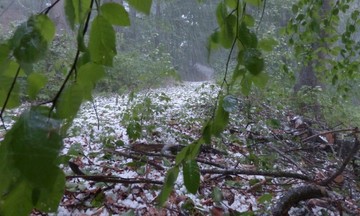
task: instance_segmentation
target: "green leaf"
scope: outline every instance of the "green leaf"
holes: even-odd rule
[[[243,68],[243,65],[241,69],[238,69],[242,66],[238,65],[235,69],[235,72],[234,70],[233,75],[231,81],[231,85],[232,85],[241,77],[245,75],[247,71],[245,70],[247,69]]]
[[[356,10],[354,10],[351,14],[351,19],[354,21],[356,21],[358,18],[360,14],[360,11]]]
[[[292,7],[292,10],[293,14],[297,14],[298,13],[298,9],[299,9],[297,5],[294,4]]]
[[[271,118],[273,119],[270,119],[266,120],[266,124],[271,127],[277,129],[279,129],[281,126],[281,124],[279,120],[275,119]]]
[[[237,7],[237,1],[235,0],[225,0],[225,3],[229,8],[234,9]]]
[[[243,22],[247,25],[245,26],[252,27],[254,26],[256,22],[254,18],[252,18],[254,17],[248,14],[245,14],[243,17]]]
[[[81,144],[79,143],[74,143],[76,144],[72,144],[69,149],[67,155],[71,156],[72,157],[78,157],[78,156],[83,154],[83,148]]]
[[[22,182],[17,182],[16,185],[12,185],[11,189],[11,193],[7,191],[6,196],[2,196],[1,198],[0,209],[0,215],[13,215],[24,216],[29,215],[32,210],[33,206],[31,202],[31,191],[29,190],[30,186],[28,182],[24,181],[20,181]],[[21,206],[21,208],[18,207]]]
[[[203,143],[204,143],[202,139],[198,139],[200,140],[197,140],[188,146],[190,146],[190,148],[186,159],[188,159],[192,160],[196,159],[199,153],[201,147]]]
[[[0,75],[0,107],[2,107],[3,106],[5,102],[12,84],[14,78],[6,76]],[[9,109],[17,107],[20,103],[19,91],[20,93],[19,85],[20,84],[16,83],[10,95],[9,99],[7,103],[7,108]]]
[[[263,194],[260,198],[259,196],[258,201],[259,203],[263,203],[267,202],[270,203],[272,199],[273,196],[271,194],[267,193]]]
[[[225,48],[230,48],[232,44],[235,37],[235,31],[234,31],[236,24],[236,19],[235,15],[228,15],[227,12],[226,5],[222,2],[220,2],[217,7],[216,14],[217,21],[220,27],[220,31],[217,31],[217,36],[216,34],[219,43]]]
[[[244,50],[243,59],[245,68],[253,75],[255,75],[255,76],[259,74],[263,71],[264,67],[264,60],[260,51],[256,49],[252,48],[250,48]]]
[[[259,7],[261,6],[262,0],[244,0],[245,2],[249,4],[254,6]]]
[[[19,66],[20,68],[19,64],[17,62],[13,61],[9,61],[7,67],[5,71],[4,69],[3,75],[10,78],[14,78],[16,75],[17,73],[18,75],[18,77],[25,77],[26,75],[22,69],[21,70],[21,67],[19,71]],[[0,73],[1,75],[1,71]]]
[[[217,31],[216,30],[213,34],[212,33],[208,39],[207,47],[208,53],[208,59],[210,56],[210,54],[212,50],[215,50],[220,47],[219,45],[220,41],[219,36],[219,32]]]
[[[60,121],[47,118],[48,112],[42,113],[40,109],[32,108],[31,110],[23,113],[20,118],[6,135],[4,142],[4,144],[9,146],[9,153],[13,159],[14,166],[20,171],[23,176],[35,186],[43,187],[47,186],[47,183],[51,186],[53,182],[47,182],[47,180],[53,178],[52,174],[57,172],[57,169],[54,173],[54,167],[56,168],[54,163],[62,146],[62,139],[57,131],[60,129]]]
[[[90,56],[94,63],[108,66],[112,66],[113,62],[113,58],[116,54],[116,50],[115,31],[109,22],[103,16],[99,15],[95,17],[92,23],[90,34],[89,45]]]
[[[353,33],[357,30],[356,29],[355,25],[352,25],[352,24],[348,26],[348,28],[351,33]]]
[[[176,166],[169,170],[168,170],[166,175],[163,187],[160,193],[157,198],[157,200],[160,206],[163,206],[168,198],[173,189],[174,184],[176,181],[178,176],[179,170],[178,166]]]
[[[218,187],[214,187],[213,191],[212,189],[212,194],[211,194],[213,199],[216,203],[220,203],[223,199],[223,195],[220,188]]]
[[[100,80],[103,76],[104,78],[105,72],[103,66],[91,63],[86,63],[88,64],[83,65],[79,68],[78,75],[77,84],[79,84],[83,89],[83,98],[89,100],[93,99],[92,98],[92,90],[94,89],[96,82]]]
[[[47,212],[56,211],[64,191],[65,177],[63,173],[56,165],[56,160],[62,146],[62,139],[59,134],[59,130],[61,125],[60,121],[48,118],[49,108],[45,107],[33,107],[29,110],[24,112],[19,119],[7,133],[4,140],[0,146],[0,172],[7,175],[0,175],[0,193],[2,194],[0,204],[0,215],[29,215],[33,208]]]
[[[64,7],[65,14],[69,25],[72,28],[70,29],[74,29],[75,28],[75,24],[76,18],[75,9],[73,0],[65,0]]]
[[[92,63],[88,63],[81,66],[78,71],[78,81],[80,84],[83,83],[90,83],[94,85],[95,85],[97,81],[104,77],[105,73],[103,66],[96,64]]]
[[[224,97],[223,106],[224,110],[229,113],[234,112],[237,110],[238,101],[237,98],[232,95],[227,95]]]
[[[55,26],[52,20],[46,15],[43,15],[41,14],[34,17],[35,26],[39,31],[43,38],[49,43],[53,40],[56,31]]]
[[[148,15],[149,15],[151,10],[152,0],[127,0],[130,6],[134,7],[135,9]]]
[[[312,20],[310,23],[309,28],[310,26],[310,30],[314,31],[312,32],[318,32],[316,33],[320,32],[320,23],[315,20]]]
[[[202,137],[204,140],[205,144],[211,144],[212,128],[211,130],[212,121],[208,121],[204,128],[203,129],[202,133]]]
[[[262,89],[265,88],[266,84],[267,84],[269,79],[270,79],[267,73],[262,73],[255,75],[251,75],[251,79],[255,86],[257,86],[257,87]]]
[[[0,44],[0,74],[2,73],[3,65],[4,64],[7,62],[10,54],[10,48],[8,44]]]
[[[111,24],[121,26],[128,26],[130,25],[130,21],[128,13],[123,6],[117,3],[106,3],[102,5],[100,9],[102,14]]]
[[[40,187],[39,190],[40,194],[39,199],[35,207],[37,209],[44,212],[56,212],[64,192],[65,186],[65,176],[63,172],[60,168],[56,167],[53,167],[54,171],[54,175],[56,175],[56,178],[52,184],[48,187]]]
[[[224,101],[224,97],[221,97],[218,103],[218,104],[214,119],[213,118],[212,129],[212,134],[216,136],[219,136],[227,126],[227,125],[229,121],[229,113],[226,111],[225,110],[223,106]]]
[[[176,157],[175,161],[176,165],[180,165],[180,162],[181,164],[184,159],[185,161],[185,159],[189,153],[191,147],[190,146],[189,144],[188,146],[184,147],[176,156]]]
[[[335,85],[337,83],[338,79],[338,76],[339,75],[335,74],[332,79],[332,85]]]
[[[216,10],[216,14],[217,22],[220,27],[223,26],[224,22],[225,17],[226,19],[227,12],[226,7],[223,2],[220,2],[218,5]]]
[[[300,22],[306,18],[306,16],[307,15],[303,14],[299,13],[301,14],[297,14],[296,19],[295,17],[296,21]]]
[[[256,48],[258,44],[258,40],[256,34],[249,30],[247,26],[244,22],[242,22],[239,29],[239,33],[238,38],[243,46],[245,47],[252,48]]]
[[[84,21],[87,15],[87,12],[90,10],[91,0],[65,0],[64,8],[66,17],[69,24],[72,29],[76,28],[75,27],[75,24],[82,24]],[[81,28],[80,31],[82,31]]]
[[[77,46],[79,50],[79,51],[83,52],[87,52],[87,47],[86,47],[83,33],[80,29],[77,34]]]
[[[73,119],[76,115],[81,105],[83,98],[83,87],[75,83],[64,90],[64,91],[61,95],[58,102],[56,104],[56,114],[58,118],[63,119]]]
[[[31,16],[27,22],[20,25],[16,30],[13,36],[10,41],[11,47],[14,51],[14,55],[16,59],[20,62],[29,63],[33,63],[37,61],[42,58],[45,54],[47,50],[48,44],[48,39],[50,39],[52,33],[45,33],[40,29],[43,25],[46,29],[52,29],[47,25],[51,25],[49,21],[44,21],[43,15],[38,15],[36,16]]]
[[[28,76],[27,83],[28,81],[27,89],[30,99],[35,99],[40,90],[45,86],[47,82],[47,78],[44,74],[38,73],[32,73]]]
[[[184,182],[185,186],[190,193],[196,194],[197,191],[200,185],[200,170],[196,161],[194,160],[189,160],[183,163],[183,172]]]
[[[276,40],[272,38],[267,38],[260,40],[259,44],[259,48],[265,51],[269,51],[268,52],[272,51],[274,47],[278,44]]]
[[[135,140],[140,138],[141,137],[142,127],[138,122],[132,122],[127,126],[126,130],[129,137],[131,139]]]
[[[251,80],[250,76],[246,75],[244,75],[241,82],[241,89],[242,93],[246,96],[250,94],[252,84],[252,80]]]
[[[100,191],[100,192],[96,194],[94,198],[91,200],[91,204],[93,207],[97,207],[98,208],[104,205],[105,199],[106,199],[106,195],[105,195],[104,191]]]
[[[234,15],[230,15],[225,18],[224,17],[223,23],[221,26],[219,34],[220,40],[220,42],[224,48],[231,48],[232,45],[235,38],[235,32],[236,18]]]

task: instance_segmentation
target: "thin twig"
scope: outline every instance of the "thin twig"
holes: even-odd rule
[[[331,133],[344,132],[350,131],[354,131],[356,129],[354,128],[350,128],[346,129],[341,129],[329,131],[322,132],[308,137],[302,140],[302,142],[305,142],[319,136],[324,135]]]
[[[130,153],[129,154],[124,152],[117,151],[109,149],[104,150],[110,153],[113,153],[124,157],[131,158],[135,159],[142,162],[147,163],[153,166],[159,170],[164,170],[164,168],[153,161],[148,160],[136,155],[134,155]]]
[[[291,163],[296,166],[299,170],[305,174],[309,175],[308,174],[308,172],[300,166],[291,158],[279,149],[278,148],[274,146],[269,143],[265,143],[265,145],[266,145],[270,148],[277,152],[280,155],[286,159]]]
[[[3,123],[3,125],[6,131],[6,127],[3,120],[3,114],[8,103],[12,92],[15,86],[21,67],[19,66],[16,72],[15,76],[8,92],[7,91],[7,95],[4,103],[1,110],[0,114],[1,120]]]
[[[70,78],[73,74],[74,72],[76,75],[76,70],[78,60],[80,55],[80,51],[78,47],[72,66],[68,73],[59,90],[55,96],[52,100],[52,105],[50,110],[49,115],[51,115],[51,113],[54,109],[60,97],[60,96],[64,90]],[[91,15],[92,10],[91,10],[93,6],[94,0],[92,0],[90,6],[90,10],[89,10],[85,25],[83,31],[83,35],[85,35],[87,31]]]
[[[42,14],[48,14],[50,11],[60,0],[57,0],[48,7],[44,9],[41,13]]]
[[[348,156],[346,157],[341,166],[336,172],[326,179],[319,183],[320,185],[325,186],[332,182],[336,177],[342,174],[345,169],[347,165],[358,151],[359,151],[360,147],[360,143],[358,139],[356,137],[355,142],[355,143]]]
[[[137,152],[148,156],[159,157],[163,157],[171,159],[175,159],[177,157],[175,156],[166,154],[158,153],[152,153],[140,151],[135,151]],[[205,160],[200,158],[197,158],[196,160],[197,162],[209,165],[220,168],[226,168],[225,166],[221,164],[215,163],[208,161]]]
[[[99,131],[100,123],[99,118],[96,105],[95,104],[93,100],[91,100],[92,105],[95,112],[96,117],[97,121],[97,128]]]
[[[15,1],[10,1],[10,2],[6,8],[0,13],[0,19],[6,11],[10,8]]]
[[[257,33],[259,29],[263,19],[265,12],[266,4],[266,0],[264,0],[263,8],[262,13],[260,18],[259,23],[256,29],[256,31]]]

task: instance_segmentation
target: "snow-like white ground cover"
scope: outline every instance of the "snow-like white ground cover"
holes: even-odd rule
[[[163,182],[167,171],[173,164],[172,160],[159,157],[160,150],[151,156],[146,156],[149,163],[141,163],[137,160],[117,153],[118,152],[130,154],[132,144],[155,144],[186,145],[191,143],[199,137],[204,123],[211,117],[219,89],[215,83],[185,82],[175,86],[156,89],[141,92],[134,97],[130,95],[119,95],[95,96],[93,102],[84,103],[68,132],[62,153],[64,160],[61,166],[68,177],[76,174],[68,167],[67,160],[75,163],[85,174],[95,176],[112,176],[130,180],[146,179]],[[262,176],[206,174],[202,175],[200,188],[196,194],[190,194],[185,187],[181,170],[165,208],[157,208],[156,203],[156,197],[160,194],[161,186],[147,183],[105,183],[86,180],[82,178],[73,178],[67,181],[66,191],[57,212],[51,215],[118,215],[132,210],[136,215],[194,215],[198,214],[203,215],[216,214],[216,211],[224,212],[231,211],[264,213],[270,209],[269,201],[275,202],[285,189],[274,185],[289,184],[295,186],[298,181],[283,179],[277,179],[269,180]],[[244,165],[244,155],[248,156],[248,151],[244,145],[246,141],[245,134],[255,130],[268,134],[269,130],[265,123],[255,122],[248,124],[241,115],[231,115],[230,127],[236,132],[224,131],[224,138],[218,140],[220,149],[229,154],[225,155],[214,153],[200,155],[201,159],[223,166],[229,169],[253,169],[254,165]],[[8,129],[14,122],[15,116],[28,105],[7,113],[4,119]],[[140,133],[137,138],[132,138],[129,134],[129,125],[136,123],[141,124]],[[199,162],[200,169],[215,169],[220,168],[213,165]],[[266,191],[272,191],[272,197],[265,202],[260,201]],[[222,192],[221,201],[216,201],[216,188]],[[281,168],[293,172],[300,172],[291,166]],[[165,169],[159,169],[149,162],[156,164]],[[264,188],[258,193],[257,185]],[[276,164],[272,167],[276,169],[280,164]],[[228,143],[232,145],[221,148]],[[266,161],[270,166],[272,161]]]
[[[185,82],[176,86],[140,92],[133,100],[129,101],[129,96],[99,96],[94,98],[94,103],[85,103],[82,107],[69,132],[68,136],[65,140],[65,147],[62,154],[68,154],[75,146],[84,157],[73,158],[73,160],[81,160],[82,168],[87,174],[99,174],[104,173],[104,167],[110,166],[114,169],[109,173],[114,176],[130,179],[135,179],[141,177],[160,181],[164,181],[165,171],[159,171],[150,167],[146,166],[144,173],[139,174],[138,170],[131,170],[125,165],[135,161],[129,158],[115,157],[110,160],[102,159],[105,154],[101,151],[108,145],[114,144],[121,139],[122,146],[117,146],[117,151],[126,150],[131,144],[136,142],[145,143],[180,144],[188,144],[199,136],[201,127],[211,114],[211,108],[219,90],[214,83]],[[125,186],[117,184],[112,189],[105,192],[107,199],[126,210],[133,209],[137,215],[141,215],[147,212],[151,215],[155,213],[149,213],[149,208],[155,211],[155,200],[160,191],[160,186],[156,189],[144,189],[142,184],[136,184]],[[123,121],[124,115],[132,109],[134,104],[140,104],[148,96],[154,105],[153,116],[147,118],[142,124],[155,124],[153,129],[155,136],[149,136],[143,131],[145,135],[139,139],[135,140],[130,139]],[[194,195],[187,192],[183,182],[182,172],[180,172],[174,188],[175,192],[172,196],[181,197],[179,201],[168,205],[167,214],[178,215],[170,209],[179,210],[184,201],[190,199],[194,206],[207,213],[214,204],[204,205],[211,198],[212,188],[221,185],[204,186],[203,194]],[[220,204],[225,208],[231,208],[241,212],[248,211],[250,206],[255,211],[257,206],[255,197],[248,194],[244,195],[235,190],[231,190],[235,197],[232,203],[225,201]],[[99,208],[85,208],[81,210],[74,208],[66,208],[68,200],[64,200],[59,208],[58,215],[65,215],[98,214]],[[83,190],[95,190],[97,185],[84,183]],[[101,215],[110,214],[109,209],[101,208]],[[69,168],[63,167],[68,175],[72,174]],[[72,180],[80,185],[82,180]],[[209,160],[217,160],[213,155]],[[201,167],[209,168],[208,164]],[[160,211],[155,214],[165,214]],[[138,194],[132,192],[134,189]],[[218,160],[223,163],[223,159]],[[241,156],[238,154],[233,157]]]

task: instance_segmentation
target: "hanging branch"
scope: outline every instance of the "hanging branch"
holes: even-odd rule
[[[41,13],[47,15],[54,6],[56,6],[56,4],[61,0],[57,0],[48,7],[44,9]]]
[[[4,103],[0,112],[0,118],[2,122],[4,128],[6,131],[6,127],[3,119],[3,114],[8,103],[12,92],[15,86],[20,70],[21,69],[20,66],[19,66],[16,72],[15,76],[8,92],[7,91],[7,95]]]
[[[59,90],[55,96],[50,102],[52,105],[50,110],[49,115],[51,115],[51,113],[54,109],[56,105],[70,78],[75,72],[76,75],[77,71],[77,63],[80,55],[80,51],[78,47],[73,63],[66,77]],[[89,24],[90,19],[94,2],[94,0],[92,0],[90,5],[90,9],[88,13],[88,14],[83,31],[83,35],[85,35],[87,31]]]
[[[100,127],[100,122],[98,114],[96,105],[92,99],[91,101],[92,105],[95,112],[96,117],[97,121],[97,128],[99,131]]]
[[[257,25],[256,31],[258,32],[259,29],[264,17],[266,5],[267,0],[264,0],[262,12],[259,22],[258,27]]]
[[[6,7],[0,14],[0,19],[6,11],[10,8],[15,1],[10,1],[10,2]]]

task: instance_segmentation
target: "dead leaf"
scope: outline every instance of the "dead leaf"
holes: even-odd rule
[[[327,133],[325,136],[328,142],[328,144],[334,144],[336,139],[336,137],[334,133]]]
[[[230,189],[226,188],[222,190],[223,198],[228,201],[228,204],[231,205],[233,205],[231,204],[235,202],[234,201],[235,195],[234,194]]]
[[[224,210],[220,207],[216,207],[214,206],[211,210],[211,215],[214,216],[223,216],[224,214]]]
[[[342,175],[338,175],[334,180],[334,182],[338,184],[342,184],[344,181],[344,176]]]

